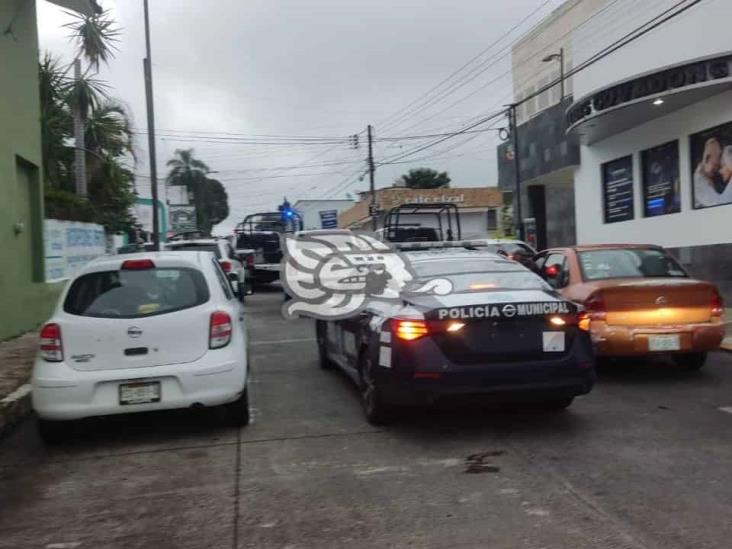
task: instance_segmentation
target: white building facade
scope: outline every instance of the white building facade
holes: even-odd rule
[[[578,243],[653,243],[669,248],[695,276],[716,282],[728,301],[732,300],[732,35],[730,31],[732,4],[729,0],[705,0],[577,74],[574,79],[574,101],[567,112],[569,134],[579,137],[581,162],[574,174],[576,232]],[[634,4],[619,20],[599,16],[590,24],[576,30],[573,39],[582,44],[591,36],[599,50],[676,3],[668,0]],[[573,59],[579,64],[593,52],[576,48]]]

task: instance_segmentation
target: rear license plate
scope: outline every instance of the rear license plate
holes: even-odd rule
[[[543,352],[565,352],[565,332],[553,331],[551,332],[543,332]]]
[[[119,387],[119,401],[121,405],[130,405],[157,402],[161,401],[161,386],[159,381],[153,382],[141,382],[121,384]]]
[[[676,351],[680,350],[680,339],[679,335],[651,335],[648,339],[648,345],[649,351]]]

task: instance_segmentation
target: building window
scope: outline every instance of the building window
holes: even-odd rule
[[[634,219],[633,171],[633,160],[631,155],[603,164],[601,168],[602,172],[604,223],[612,223],[626,221]]]
[[[641,156],[644,217],[652,217],[680,212],[679,141],[673,141],[641,152]]]

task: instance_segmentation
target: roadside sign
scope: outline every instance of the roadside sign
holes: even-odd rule
[[[337,228],[338,224],[338,212],[335,208],[330,210],[325,210],[319,211],[319,214],[321,222],[321,228],[326,229]]]

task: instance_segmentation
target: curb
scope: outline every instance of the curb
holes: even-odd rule
[[[0,400],[0,438],[6,434],[32,411],[31,394],[31,385],[26,383],[5,397]]]

